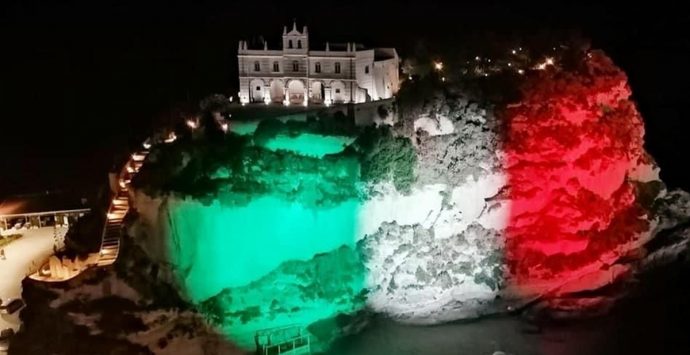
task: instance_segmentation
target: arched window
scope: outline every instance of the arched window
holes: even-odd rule
[[[277,62],[273,62],[273,72],[278,72],[279,70],[279,63]]]
[[[335,71],[336,75],[337,74],[341,73],[341,66],[339,62],[336,62],[334,67]]]
[[[299,70],[299,65],[298,61],[293,61],[292,67],[293,65],[293,70],[294,72],[298,72]]]
[[[297,48],[301,49],[302,48],[302,44],[301,40],[298,40],[297,44]]]
[[[254,66],[254,71],[260,71],[260,63],[257,61],[255,61]]]
[[[315,73],[321,73],[321,66],[320,62],[316,62],[315,65]]]
[[[288,48],[291,48],[289,49],[293,48],[293,44],[292,40],[289,40],[288,44]]]

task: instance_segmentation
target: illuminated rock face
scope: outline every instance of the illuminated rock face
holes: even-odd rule
[[[141,216],[156,226],[168,250],[151,252],[172,265],[182,291],[212,321],[241,346],[252,347],[255,330],[299,323],[326,344],[343,326],[342,316],[354,316],[367,309],[410,323],[430,324],[482,315],[496,310],[496,298],[521,301],[548,294],[563,295],[597,288],[630,271],[626,264],[609,267],[648,241],[657,222],[646,213],[649,204],[640,203],[640,190],[651,191],[646,199],[653,202],[663,190],[648,188],[658,182],[658,171],[642,149],[643,125],[631,100],[624,74],[603,56],[595,53],[584,63],[579,73],[545,72],[527,80],[521,102],[493,111],[460,96],[441,96],[402,111],[400,127],[385,144],[371,145],[339,133],[323,139],[313,131],[301,136],[274,136],[265,132],[282,128],[263,129],[262,147],[233,148],[239,155],[224,167],[212,164],[213,170],[193,174],[175,169],[217,187],[212,198],[166,197],[162,208],[152,212],[139,198]],[[411,173],[403,150],[412,145],[415,159]],[[338,140],[350,148],[338,153]],[[404,90],[399,103],[404,109]]]
[[[649,236],[650,226],[644,209],[636,200],[636,183],[659,179],[643,149],[643,122],[630,97],[625,74],[600,53],[591,53],[576,74],[561,72],[547,72],[530,80],[523,90],[523,99],[520,104],[509,108],[506,113],[507,130],[503,148],[505,152],[505,170],[510,186],[510,221],[505,233],[511,276],[511,286],[521,295],[537,294],[605,268],[621,256],[638,247]],[[605,276],[614,280],[623,270]],[[593,286],[581,281],[579,287],[584,289]]]

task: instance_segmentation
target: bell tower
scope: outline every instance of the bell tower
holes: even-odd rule
[[[292,29],[288,32],[286,27],[284,27],[283,32],[283,50],[287,52],[296,53],[302,53],[307,54],[309,46],[308,39],[308,34],[307,25],[303,26],[303,30],[298,32],[296,21],[293,21]]]

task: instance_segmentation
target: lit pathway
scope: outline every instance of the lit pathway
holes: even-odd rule
[[[67,231],[66,227],[55,228],[51,227],[45,227],[41,228],[17,231],[23,236],[3,247],[5,252],[6,260],[0,259],[0,297],[4,302],[21,297],[22,290],[21,285],[23,279],[28,275],[38,270],[38,267],[53,254],[55,245],[58,249],[63,247],[64,237]],[[0,330],[12,327],[18,332],[19,322],[15,314],[12,316],[0,315]]]

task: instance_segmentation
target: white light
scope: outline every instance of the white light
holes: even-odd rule
[[[443,63],[441,62],[435,62],[434,64],[434,68],[438,71],[442,70],[443,68]]]
[[[442,77],[442,81],[445,82],[446,80],[446,78],[444,77]]]
[[[410,80],[412,80],[413,79],[411,75],[409,75],[408,78]]]
[[[134,168],[130,167],[132,166],[127,166],[127,170],[129,173],[133,173],[135,171]]]
[[[264,103],[267,105],[269,105],[270,101],[270,97],[268,95],[264,97]]]
[[[330,107],[331,103],[331,100],[325,100],[324,102],[326,107]]]
[[[523,69],[519,69],[518,72],[520,74],[524,74],[524,70]]]
[[[513,54],[516,54],[517,51],[514,49],[510,52]]]
[[[488,73],[484,73],[484,76],[487,77],[488,77]]]
[[[244,102],[241,102],[241,105],[244,106],[246,105],[246,102],[242,101]]]
[[[198,127],[198,123],[194,120],[190,119],[186,121],[187,126],[192,129],[196,129]]]
[[[491,59],[487,59],[488,62],[491,63]]]
[[[177,137],[176,136],[174,132],[172,132],[167,136],[169,137],[164,140],[165,143],[170,143],[176,140]]]
[[[547,58],[546,59],[545,64],[548,65],[553,65],[554,63],[554,62],[553,58],[549,58],[551,57]]]
[[[522,47],[520,47],[519,46],[518,51],[522,51]]]
[[[228,128],[228,124],[226,123],[222,123],[221,126],[221,130],[222,128],[223,132],[227,132]]]
[[[308,104],[307,100],[304,100],[303,102],[303,106],[305,106],[305,108]]]
[[[508,67],[512,67],[512,63],[508,63]]]
[[[476,56],[475,59],[477,61],[479,61],[481,58],[478,56]]]
[[[544,70],[546,68],[546,64],[545,63],[541,63],[537,65],[536,68],[536,69],[540,70]]]
[[[289,100],[288,102],[287,97],[283,102],[284,106],[289,106]]]

